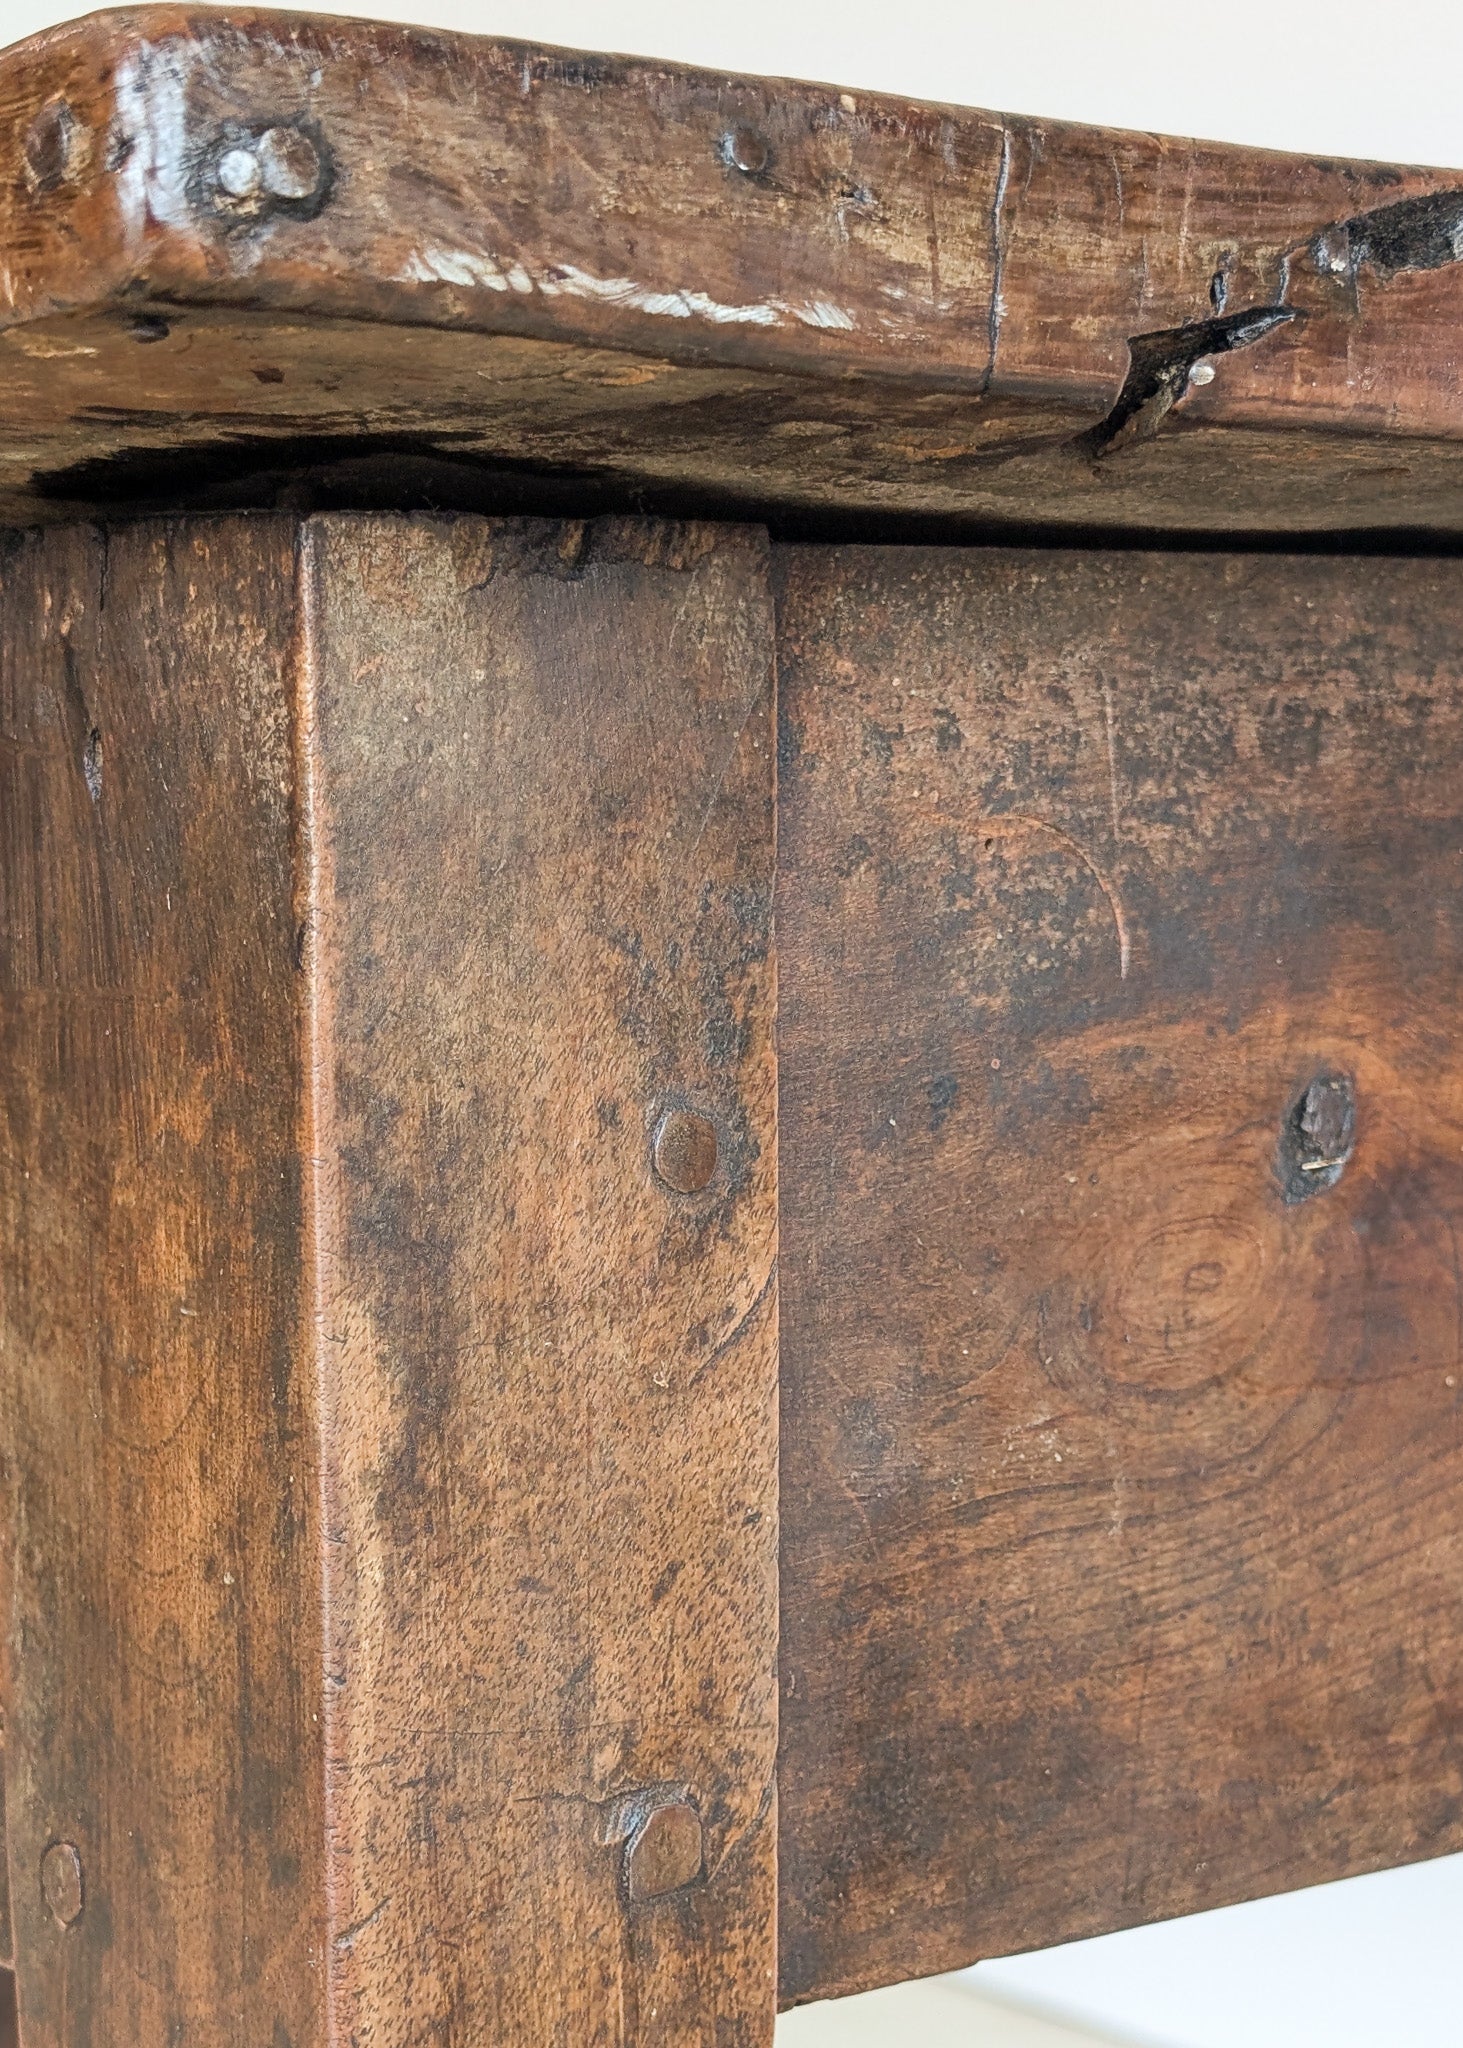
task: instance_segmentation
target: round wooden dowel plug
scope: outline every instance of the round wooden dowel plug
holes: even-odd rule
[[[627,1842],[625,1852],[625,1874],[627,1893],[632,1902],[647,1901],[681,1889],[701,1875],[703,1856],[702,1826],[698,1813],[687,1803],[675,1803],[653,1808]]]
[[[665,1185],[682,1194],[698,1193],[709,1185],[716,1171],[719,1150],[716,1127],[707,1116],[685,1109],[673,1109],[663,1115],[656,1129],[653,1144],[653,1160],[656,1172]]]
[[[725,138],[724,149],[727,161],[731,166],[745,175],[756,176],[767,168],[770,154],[765,140],[755,129],[743,126],[733,131]]]
[[[77,1849],[70,1842],[56,1842],[46,1850],[41,1862],[41,1888],[44,1899],[53,1917],[62,1928],[69,1928],[80,1918],[84,1902],[81,1860]]]

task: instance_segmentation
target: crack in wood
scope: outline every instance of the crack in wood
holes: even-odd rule
[[[1300,309],[1283,306],[1263,306],[1130,338],[1130,369],[1113,407],[1103,420],[1077,443],[1095,458],[1108,455],[1120,447],[1151,438],[1190,387],[1196,369],[1206,358],[1254,344],[1285,323],[1308,318]]]

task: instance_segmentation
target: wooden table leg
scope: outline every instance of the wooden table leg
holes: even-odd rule
[[[765,541],[754,531],[657,525],[268,517],[58,531],[15,543],[3,566],[3,1031],[4,1407],[17,1539],[8,1771],[21,2013],[27,2048],[465,2044],[766,2044],[774,2005],[776,1367],[771,672]]]

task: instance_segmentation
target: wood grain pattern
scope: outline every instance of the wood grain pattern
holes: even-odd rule
[[[1454,360],[1463,174],[1303,159],[474,38],[264,11],[155,6],[100,16],[18,46],[0,59],[0,361],[0,512],[26,518],[162,496],[361,449],[544,468],[721,506],[921,512],[981,520],[1284,530],[1459,524]],[[261,181],[283,151],[295,165],[277,193]]]
[[[5,778],[0,978],[4,1426],[17,1515],[7,1802],[25,2048],[204,2039],[236,2047],[320,2041],[319,1611],[299,1350],[301,1270],[289,730],[277,656],[292,602],[293,552],[284,523],[222,522],[111,535],[77,530],[10,540],[0,570],[0,766]]]
[[[1463,1102],[1454,1047],[1463,904],[1463,608],[1451,563],[945,550],[791,549],[780,553],[783,1360],[782,1991],[789,2003],[1463,1847],[1463,1363],[1460,1346]]]
[[[336,2024],[345,2039],[384,2044],[597,2042],[766,2048],[775,2006],[776,1482],[775,1111],[769,935],[772,871],[771,619],[762,536],[649,525],[448,527],[388,521],[316,522],[307,531],[303,726],[319,904],[308,951],[321,1043],[314,1112],[337,1135],[314,1195],[321,1291],[318,1332],[328,1470],[330,1884]],[[652,1805],[687,1804],[701,1821],[701,1876],[642,1902],[627,1855]],[[720,1160],[708,1186],[681,1194],[655,1177],[651,1145],[662,1113],[678,1104],[715,1124]]]
[[[764,539],[702,528],[264,519],[63,531],[10,544],[0,606],[3,703],[3,1413],[17,1537],[7,1778],[25,2048],[201,2041],[237,2048],[443,2048],[468,2041],[763,2044],[774,2012],[776,1525],[775,1073],[772,1061],[770,619]],[[683,1193],[654,1175],[653,1131],[677,1107],[715,1126],[711,1179]]]

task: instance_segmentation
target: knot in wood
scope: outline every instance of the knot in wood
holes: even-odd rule
[[[23,148],[26,178],[33,192],[39,196],[48,195],[63,186],[77,181],[90,155],[90,131],[78,121],[65,98],[55,98],[41,108],[26,131]]]
[[[1277,1169],[1286,1204],[1295,1204],[1335,1185],[1350,1158],[1355,1138],[1355,1089],[1350,1076],[1324,1070],[1316,1075],[1293,1101],[1282,1124]]]

